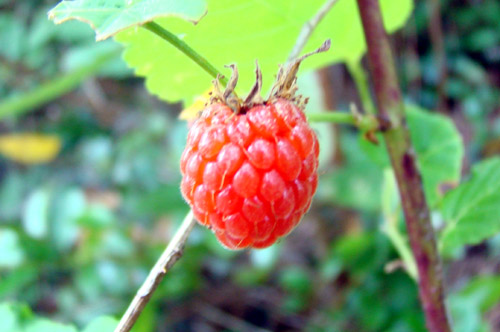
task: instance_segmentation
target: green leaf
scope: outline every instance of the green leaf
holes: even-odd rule
[[[306,270],[297,266],[292,266],[284,269],[279,278],[279,284],[286,291],[286,296],[282,305],[284,311],[296,312],[304,309],[307,305],[309,296],[313,290],[313,280]]]
[[[103,205],[99,204],[94,204],[88,206],[84,212],[79,216],[77,220],[80,225],[87,227],[91,229],[102,229],[110,226],[115,222],[115,217],[110,209]]]
[[[22,266],[12,270],[10,273],[4,275],[0,280],[0,298],[5,298],[15,296],[15,294],[20,294],[26,287],[35,282],[39,271],[35,267],[31,266]]]
[[[432,207],[438,204],[443,195],[440,190],[440,186],[444,184],[451,185],[457,184],[460,178],[464,150],[461,136],[451,119],[442,115],[428,112],[416,106],[410,105],[406,105],[406,109],[407,121],[411,138],[417,157],[417,162],[423,178],[424,188],[427,200]],[[391,167],[384,144],[380,144],[376,146],[364,140],[361,145],[366,154],[375,162],[383,167]],[[383,142],[382,136],[377,137]]]
[[[473,167],[471,178],[452,191],[448,193],[443,201],[442,210],[443,217],[447,224],[441,236],[441,249],[445,250],[455,248],[462,245],[479,243],[485,239],[494,235],[500,231],[500,214],[498,213],[500,204],[500,158],[496,157],[481,162]]]
[[[478,300],[477,302],[478,306],[476,307],[482,312],[480,313],[485,313],[497,304],[500,300],[500,277],[496,275],[491,276],[478,276],[473,279],[461,290],[459,294],[463,296],[474,296]]]
[[[26,41],[23,37],[25,34],[25,25],[20,18],[13,14],[5,14],[1,13],[0,16],[0,44],[5,45],[9,45],[9,47],[2,47],[0,50],[0,55],[4,56],[8,59],[12,61],[18,61],[22,56],[25,47]]]
[[[59,249],[68,250],[75,244],[78,236],[78,220],[85,212],[87,205],[84,192],[79,188],[69,188],[62,193],[56,200],[54,206],[52,220],[52,226],[51,233],[54,246]]]
[[[266,0],[260,1],[238,0],[208,0],[208,14],[195,26],[179,19],[160,19],[155,22],[180,37],[195,50],[204,56],[218,69],[227,64],[234,63],[238,65],[240,75],[238,90],[245,92],[249,90],[255,79],[254,71],[256,58],[261,66],[264,81],[263,92],[269,87],[280,64],[286,60],[304,24],[314,15],[325,0]],[[212,78],[190,59],[171,45],[145,29],[127,29],[116,36],[117,40],[128,46],[124,58],[128,64],[134,68],[137,75],[146,77],[146,85],[150,92],[164,99],[172,102],[189,99],[202,93],[210,87]],[[316,29],[305,47],[304,52],[318,48],[328,38],[332,38],[332,49],[328,52],[316,55],[304,62],[303,69],[319,68],[335,62],[356,61],[363,55],[366,47],[355,1],[340,0],[325,17]],[[410,14],[413,4],[412,0],[381,0],[385,26],[391,32],[402,26]],[[224,74],[229,75],[229,69]]]
[[[6,220],[17,218],[21,209],[23,199],[25,194],[24,191],[27,186],[29,182],[25,180],[22,175],[18,172],[14,171],[10,171],[2,180],[0,186],[0,219]]]
[[[457,184],[460,179],[464,150],[461,136],[451,119],[442,115],[428,112],[415,106],[407,106],[406,111],[408,118],[408,122],[412,142],[416,151],[418,164],[422,172],[425,192],[428,202],[433,206],[443,196],[438,187],[442,184]]]
[[[30,236],[34,238],[42,238],[46,236],[48,231],[48,217],[50,198],[50,194],[47,189],[39,188],[30,195],[27,200],[25,206],[22,219],[24,230]]]
[[[38,318],[29,323],[24,329],[23,332],[44,332],[48,331],[53,332],[77,332],[76,328],[72,326],[66,325],[56,322],[43,318]]]
[[[497,304],[500,299],[500,278],[497,276],[480,276],[474,278],[464,287],[458,292],[450,295],[448,300],[450,309],[453,319],[455,332],[472,332],[489,331],[488,324],[482,317],[485,313]]]
[[[159,308],[160,304],[158,302],[152,301],[146,306],[132,328],[131,332],[154,332],[157,327],[157,320],[158,322],[157,313],[159,312]],[[92,330],[87,332],[93,332]],[[114,331],[113,329],[109,331]]]
[[[195,23],[202,17],[205,12],[205,4],[203,0],[178,1],[179,0],[108,0],[104,1],[100,0],[77,0],[71,1],[65,0],[61,2],[48,13],[50,18],[57,24],[64,22],[68,20],[75,19],[88,23],[96,32],[96,40],[103,40],[125,29],[146,23],[162,17],[176,16]]]
[[[2,331],[7,332],[16,332],[20,330],[17,314],[13,306],[7,303],[3,303],[1,304],[0,305],[0,320],[2,323]]]
[[[82,332],[108,332],[113,331],[116,327],[118,323],[118,322],[115,318],[108,316],[100,316],[90,322]]]
[[[322,176],[325,185],[319,184],[317,197],[321,197],[326,200],[334,202],[343,206],[368,211],[377,211],[380,209],[382,181],[383,177],[383,171],[371,161],[366,154],[361,151],[357,137],[346,132],[343,132],[341,141],[342,149],[344,153],[345,161],[340,168],[333,170],[329,173]]]
[[[345,269],[357,276],[369,274],[372,271],[377,269],[385,264],[389,251],[389,243],[384,235],[378,232],[365,232],[363,233],[355,233],[344,236],[335,242],[331,249],[330,257],[340,261]]]
[[[21,247],[18,235],[14,230],[8,229],[0,229],[0,268],[11,268],[19,266],[24,260],[25,255]]]
[[[26,305],[15,303],[7,303],[0,303],[0,314],[1,328],[2,332],[77,332],[75,327],[50,320],[45,318],[41,318],[34,316],[30,308]],[[91,331],[102,332],[112,331],[112,325],[109,324],[102,327],[110,327],[106,330],[102,329],[95,329]]]

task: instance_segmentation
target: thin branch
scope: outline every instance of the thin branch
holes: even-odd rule
[[[416,164],[414,150],[411,144],[409,132],[406,126],[405,112],[395,68],[394,61],[387,34],[384,28],[379,4],[379,0],[357,0],[358,5],[368,50],[368,56],[377,99],[379,118],[387,120],[391,126],[385,130],[384,136],[393,169],[395,173],[406,222],[409,240],[417,266],[419,291],[420,298],[425,316],[427,328],[431,332],[451,332],[444,300],[444,287],[442,273],[442,267],[436,243],[436,239],[430,218],[430,212],[424,194],[421,175]]]
[[[300,54],[310,37],[314,30],[323,18],[329,11],[338,0],[327,0],[323,5],[318,11],[313,18],[310,19],[303,27],[297,39],[297,41],[288,58],[288,62],[291,62],[297,58]]]
[[[187,56],[195,62],[211,76],[216,79],[219,74],[221,84],[226,85],[228,81],[221,72],[214,67],[207,59],[193,49],[186,43],[177,37],[176,35],[165,29],[158,24],[154,22],[150,22],[143,25],[143,27],[165,40],[169,43]]]
[[[57,98],[73,90],[84,80],[90,76],[94,75],[105,64],[110,60],[118,56],[121,50],[114,50],[97,57],[88,64],[69,72],[45,82],[32,90],[19,95],[15,95],[4,100],[0,104],[0,120],[10,116],[17,116],[32,111]]]
[[[129,332],[133,326],[152,296],[154,292],[165,275],[182,256],[184,246],[189,234],[196,222],[191,210],[186,216],[181,225],[170,242],[167,247],[150,272],[145,281],[136,294],[115,330],[115,332]]]

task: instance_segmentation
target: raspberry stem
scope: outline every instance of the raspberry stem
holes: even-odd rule
[[[419,293],[426,321],[427,328],[431,332],[447,332],[451,331],[444,299],[445,295],[441,261],[436,243],[436,239],[431,221],[429,208],[424,195],[422,180],[415,157],[414,150],[410,140],[409,130],[406,126],[405,111],[388,36],[384,28],[380,7],[378,0],[357,0],[358,5],[368,50],[368,56],[376,98],[379,117],[389,124],[383,132],[388,152],[397,182],[406,222],[408,235],[417,266]]]
[[[149,22],[143,25],[143,27],[152,32],[169,43],[190,58],[209,74],[209,75],[216,79],[218,75],[220,76],[219,80],[222,85],[226,86],[229,80],[223,76],[221,72],[214,67],[207,59],[193,49],[186,43],[177,37],[176,35],[160,26],[160,25],[154,22]]]

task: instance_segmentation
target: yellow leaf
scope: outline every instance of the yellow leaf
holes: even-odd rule
[[[207,90],[201,95],[196,97],[193,103],[188,107],[183,110],[179,115],[179,119],[188,121],[196,119],[199,112],[203,110],[205,106],[210,99],[210,96],[213,90],[213,86]]]
[[[0,135],[0,154],[4,155],[7,158],[23,164],[37,164],[49,162],[55,158],[61,149],[61,141],[58,136],[52,135],[45,135],[34,133],[18,133],[14,134]]]

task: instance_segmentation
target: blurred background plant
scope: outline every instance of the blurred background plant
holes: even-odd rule
[[[110,331],[189,209],[180,196],[178,163],[189,124],[178,119],[182,104],[161,102],[146,90],[143,79],[137,78],[122,59],[119,44],[111,39],[96,44],[94,31],[83,22],[71,21],[57,26],[47,19],[47,12],[56,4],[52,1],[0,1],[0,319],[3,332],[82,331]],[[339,128],[323,123],[315,125],[321,141],[321,182],[312,208],[298,227],[286,240],[266,250],[233,252],[223,249],[208,230],[197,226],[190,236],[184,256],[168,274],[133,330],[137,332],[172,331],[426,331],[414,280],[402,267],[412,268],[395,242],[405,234],[400,211],[394,208],[395,189],[384,152],[370,144],[351,128]],[[405,26],[391,37],[406,100],[452,118],[465,144],[463,173],[466,177],[475,161],[500,154],[500,3],[496,0],[468,1],[441,1],[442,46],[431,41],[428,2],[418,0]],[[500,237],[496,236],[472,246],[451,246],[443,251],[448,298],[456,332],[500,331]],[[312,97],[307,110],[348,109],[352,101],[362,109],[371,107],[355,91],[363,68],[337,64],[300,76],[301,93]],[[408,119],[412,132],[433,137],[437,141],[453,135],[454,128],[433,115],[416,113]],[[492,205],[499,200],[498,174],[495,183],[489,177],[481,190],[493,191]],[[447,77],[441,80],[435,49],[444,48]],[[434,177],[442,160],[420,166]],[[150,90],[165,98],[157,81],[149,84]],[[435,212],[436,228],[444,228],[442,213]],[[430,189],[427,197],[435,206],[442,203]],[[436,182],[443,193],[457,184]],[[200,86],[210,86],[210,77],[200,77]],[[447,127],[449,136],[442,136],[437,127]],[[449,154],[461,158],[460,148],[452,149]],[[180,100],[175,90],[166,98]],[[432,117],[428,122],[419,122],[418,116]],[[278,62],[270,61],[267,66],[277,67]],[[445,107],[436,108],[441,97]],[[500,215],[500,207],[489,212]],[[426,151],[425,141],[419,151]]]

